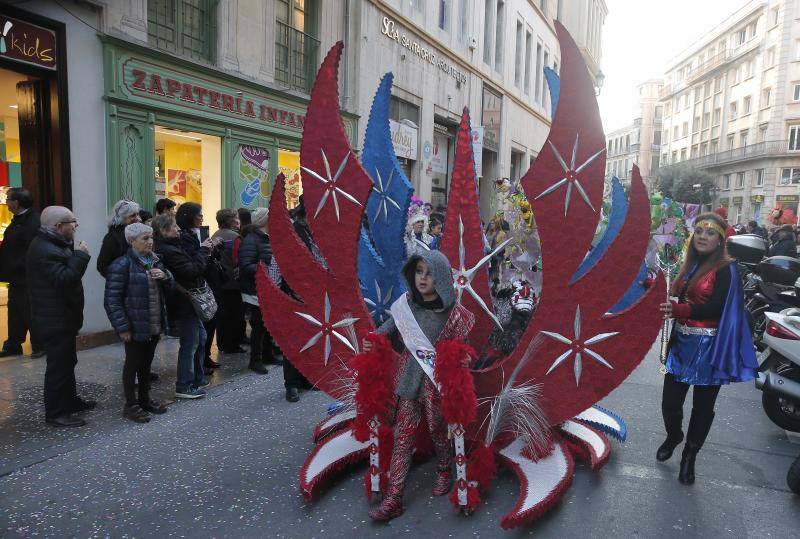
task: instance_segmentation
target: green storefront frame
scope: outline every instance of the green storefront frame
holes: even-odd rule
[[[107,155],[107,202],[109,209],[118,199],[127,198],[139,201],[147,208],[155,202],[156,126],[219,137],[221,144],[220,196],[223,207],[239,207],[245,204],[239,198],[241,188],[239,147],[250,146],[269,150],[270,156],[266,178],[273,182],[278,173],[278,150],[299,151],[308,99],[278,91],[215,69],[175,58],[116,38],[103,37]],[[357,116],[343,111],[342,119],[352,147],[356,148]],[[257,196],[248,207],[266,206],[267,200]]]

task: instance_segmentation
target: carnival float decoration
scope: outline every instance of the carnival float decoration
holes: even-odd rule
[[[366,130],[362,156],[362,165],[372,179],[373,187],[365,208],[366,225],[361,228],[358,249],[358,273],[365,302],[369,308],[369,314],[378,326],[388,318],[390,305],[405,292],[405,284],[397,269],[404,263],[406,256],[403,239],[406,223],[405,217],[413,195],[413,187],[405,175],[395,155],[389,128],[389,109],[393,76],[390,72],[383,77],[374,98]]]
[[[658,307],[666,288],[660,273],[651,287],[627,308],[611,313],[637,277],[648,244],[650,209],[644,185],[635,167],[629,201],[616,230],[597,255],[587,254],[598,224],[605,168],[605,141],[591,79],[577,47],[561,24],[554,22],[561,47],[562,68],[552,129],[534,165],[519,182],[535,214],[543,268],[542,292],[537,311],[512,352],[480,370],[465,368],[462,361],[498,326],[489,292],[487,263],[493,254],[485,252],[478,207],[468,110],[464,110],[456,144],[454,169],[441,249],[451,262],[457,300],[476,317],[467,342],[440,341],[431,361],[441,398],[441,409],[454,443],[457,479],[449,497],[455,508],[467,514],[475,511],[502,463],[519,477],[520,493],[516,504],[500,521],[502,527],[511,528],[536,519],[554,506],[571,483],[576,458],[598,471],[610,457],[609,435],[623,441],[627,431],[620,417],[595,405],[622,382],[643,359],[659,332],[661,319]],[[400,357],[372,335],[376,324],[362,292],[373,284],[359,278],[358,255],[363,244],[362,213],[371,221],[385,209],[377,191],[386,192],[393,167],[381,168],[387,157],[371,162],[365,148],[364,165],[360,164],[348,143],[339,114],[337,74],[342,43],[331,48],[318,73],[307,114],[300,156],[311,229],[328,265],[327,270],[315,260],[292,230],[279,177],[270,202],[269,224],[276,260],[296,297],[289,297],[271,282],[263,266],[256,276],[265,324],[285,354],[308,379],[345,406],[319,423],[314,432],[314,448],[300,470],[300,490],[308,499],[349,464],[369,462],[364,485],[369,498],[384,491],[392,444],[393,395]],[[426,429],[419,425],[416,457],[431,452]],[[376,343],[370,352],[362,353],[359,346],[366,337]],[[379,128],[374,136],[386,137],[389,129]]]

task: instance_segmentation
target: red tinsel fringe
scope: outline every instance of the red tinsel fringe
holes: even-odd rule
[[[355,355],[350,361],[350,367],[356,374],[357,391],[355,397],[357,416],[353,423],[353,432],[355,439],[362,442],[368,440],[369,436],[368,422],[376,416],[383,418],[390,406],[394,389],[391,370],[386,367],[390,364],[392,351],[390,342],[386,336],[380,334],[372,333],[365,338],[374,345],[370,352]]]
[[[467,505],[462,507],[459,503],[458,494],[458,488],[453,488],[453,489],[448,496],[448,498],[456,511],[470,513],[470,514],[476,510],[481,501],[480,495],[478,489],[473,486],[467,486]]]
[[[435,380],[440,386],[442,416],[448,424],[459,423],[465,427],[476,418],[477,402],[473,377],[468,367],[463,366],[463,359],[475,357],[475,351],[468,345],[462,342],[450,340],[445,340],[436,345],[436,360],[434,374]]]
[[[467,466],[467,476],[470,481],[476,481],[483,492],[488,490],[497,473],[497,467],[495,457],[495,452],[493,446],[486,446],[482,441],[475,444],[469,455],[469,462]]]

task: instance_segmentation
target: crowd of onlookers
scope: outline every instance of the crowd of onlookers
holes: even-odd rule
[[[150,370],[159,341],[164,335],[178,339],[176,399],[202,399],[211,374],[221,365],[211,357],[212,343],[216,337],[218,359],[226,354],[246,353],[249,345],[249,369],[267,375],[267,364],[283,365],[286,400],[297,403],[300,389],[311,389],[309,382],[283,356],[264,326],[255,283],[259,263],[263,263],[271,280],[288,294],[292,294],[272,255],[267,228],[268,209],[221,209],[215,215],[218,229],[211,237],[200,205],[189,201],[178,206],[171,199],[160,199],[151,214],[134,201],[121,199],[114,205],[108,219],[108,228],[96,259],[96,269],[105,280],[104,307],[110,323],[124,345],[125,357],[123,368],[124,417],[137,422],[149,422],[153,414],[166,413],[166,406],[150,397],[150,386],[159,376]],[[97,402],[79,397],[75,382],[76,338],[83,323],[84,295],[82,280],[91,258],[87,244],[74,238],[79,221],[67,207],[51,206],[36,212],[31,194],[22,188],[11,188],[6,201],[13,216],[0,249],[0,281],[9,283],[9,335],[0,356],[19,355],[29,333],[34,357],[47,356],[44,390],[45,417],[48,424],[70,427],[86,424],[76,413],[93,409]],[[303,199],[291,212],[295,230],[314,256],[324,263],[308,226]]]

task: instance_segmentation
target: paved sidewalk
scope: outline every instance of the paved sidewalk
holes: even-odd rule
[[[89,425],[79,429],[53,429],[43,424],[41,401],[43,359],[0,362],[0,536],[10,538],[43,536],[74,537],[385,537],[503,536],[498,520],[516,503],[518,481],[503,470],[475,516],[469,518],[454,514],[447,500],[430,496],[434,470],[432,462],[412,469],[406,491],[407,513],[387,525],[370,522],[363,493],[362,467],[339,476],[315,502],[305,503],[297,489],[298,468],[312,449],[311,430],[331,400],[320,392],[302,392],[299,404],[284,401],[281,368],[272,368],[266,377],[248,373],[244,355],[222,357],[223,366],[204,400],[175,402],[167,413],[142,426],[121,418],[121,346],[110,346],[81,353],[77,376],[81,393],[99,401],[98,410],[86,415]],[[573,484],[555,509],[538,522],[510,533],[512,537],[534,534],[545,537],[797,537],[800,524],[800,497],[789,492],[785,483],[786,470],[800,449],[765,417],[758,393],[750,383],[723,388],[718,403],[718,416],[707,443],[698,457],[696,485],[685,487],[676,480],[679,455],[661,465],[653,457],[663,438],[659,407],[661,379],[653,350],[642,366],[602,403],[623,416],[629,427],[628,442],[614,445],[610,462],[597,474],[577,464]],[[160,345],[161,359],[154,369],[163,375],[154,392],[160,398],[171,397],[174,378],[174,341]]]

